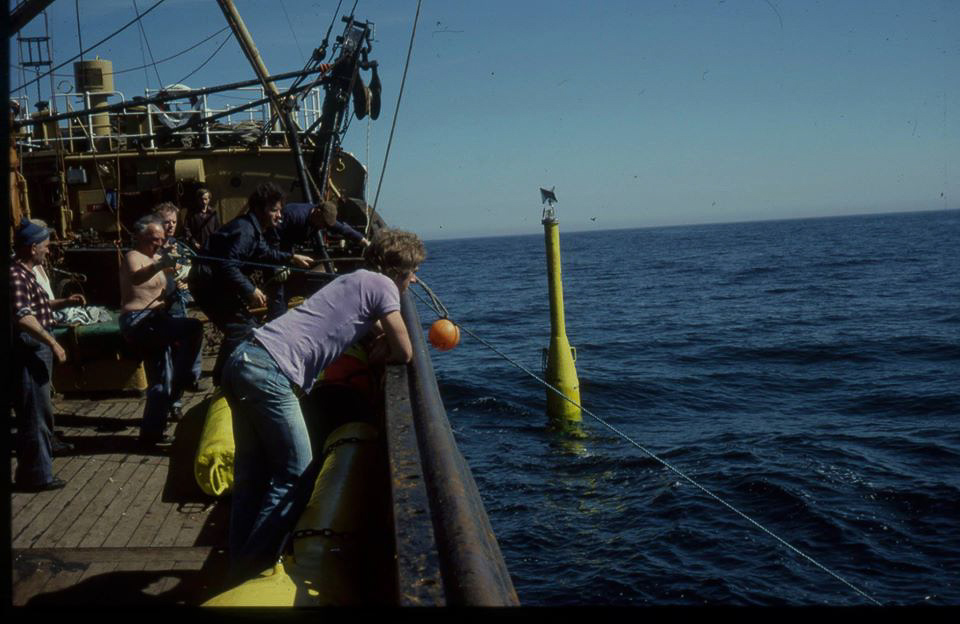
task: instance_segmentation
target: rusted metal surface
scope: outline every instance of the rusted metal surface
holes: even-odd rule
[[[432,365],[413,298],[407,291],[402,297],[402,312],[413,346],[413,361],[410,367],[411,379],[412,411],[436,538],[447,604],[470,606],[517,606],[519,601],[472,475],[455,442],[438,389]]]
[[[407,366],[388,366],[386,380],[386,433],[391,486],[397,584],[397,600],[399,606],[445,606],[445,600],[428,499],[412,415]]]

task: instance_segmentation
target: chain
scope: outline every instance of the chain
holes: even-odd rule
[[[315,537],[338,538],[350,539],[356,535],[352,532],[342,532],[327,528],[321,529],[303,529],[292,532],[293,539],[297,539]]]
[[[345,438],[342,438],[331,444],[325,450],[323,455],[324,459],[332,453],[337,448],[346,444],[355,443],[357,444],[371,442],[372,440],[353,437],[349,437]]]

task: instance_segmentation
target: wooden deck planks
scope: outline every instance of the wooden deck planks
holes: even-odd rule
[[[145,519],[145,515],[154,501],[160,498],[164,482],[166,478],[166,468],[161,465],[154,465],[153,470],[142,484],[133,483],[129,485],[135,490],[134,496],[126,510],[121,512],[121,517],[103,543],[102,547],[118,547],[128,545],[139,526]]]
[[[79,583],[102,574],[113,572],[117,568],[118,564],[116,561],[92,561],[87,567],[79,581]]]
[[[183,521],[176,537],[171,545],[178,547],[188,547],[202,545],[197,543],[201,532],[209,520],[213,508],[212,504],[195,511],[182,512],[183,517]]]
[[[19,516],[24,526],[55,497],[56,492],[43,492],[41,493],[16,493],[12,496],[11,505],[11,516],[14,520],[14,528]],[[54,475],[67,481],[78,471],[84,460],[83,458],[70,457],[68,458],[55,458],[54,463]],[[18,531],[13,531],[14,537]],[[11,470],[11,482],[13,472]]]
[[[38,515],[33,524],[38,527],[45,524],[45,529],[32,538],[31,545],[35,547],[48,547],[53,545],[63,532],[67,530],[85,508],[89,500],[89,494],[96,486],[95,482],[88,488],[88,482],[94,479],[101,464],[93,458],[87,458],[84,464],[75,476],[68,481],[66,487],[58,491],[58,498]],[[13,547],[22,547],[16,540]]]
[[[89,458],[77,457],[70,465],[77,464],[78,470],[67,478],[63,477],[67,484],[63,489],[36,494],[38,504],[45,503],[32,518],[25,522],[26,518],[23,513],[19,514],[14,519],[13,532],[16,536],[13,540],[12,544],[14,548],[22,548],[32,545],[45,534],[51,524],[55,522],[62,510],[68,506],[73,499],[80,491],[93,474],[95,466]]]
[[[128,479],[117,487],[117,494],[107,506],[96,522],[77,545],[83,548],[97,548],[103,546],[118,524],[125,519],[133,500],[142,493],[142,486],[159,467],[155,465],[126,462],[133,468]]]
[[[15,570],[12,597],[12,602],[14,606],[23,606],[33,596],[41,593],[42,589],[50,579],[54,576],[54,572],[50,567],[37,564],[31,564],[33,569],[25,573],[18,574]]]
[[[89,502],[86,507],[64,533],[53,545],[63,548],[77,547],[93,526],[98,523],[111,503],[122,491],[121,489],[132,474],[136,465],[129,462],[118,462],[106,460],[102,460],[100,469],[94,479],[89,484],[94,488]]]
[[[215,548],[225,540],[227,526],[207,526],[215,504],[194,500],[163,500],[169,487],[171,457],[162,452],[134,450],[143,408],[143,396],[92,398],[59,395],[54,397],[59,434],[76,445],[77,451],[68,456],[54,458],[54,474],[68,483],[64,489],[36,494],[16,492],[11,495],[11,545],[15,552],[13,603],[22,606],[37,596],[42,605],[47,596],[54,600],[76,600],[75,588],[84,595],[86,583],[138,582],[144,578],[143,594],[182,603],[184,594]],[[185,412],[207,399],[211,391],[185,394],[183,408]],[[82,603],[110,601],[108,596],[79,597]],[[141,573],[147,576],[123,577],[124,573]],[[198,548],[200,538],[213,544]],[[15,469],[15,458],[11,465],[11,478]]]
[[[90,504],[97,495],[102,492],[112,473],[116,470],[116,466],[95,457],[88,460],[89,468],[94,471],[92,476],[68,503],[61,509],[56,518],[50,525],[47,530],[32,546],[39,547],[49,547],[57,545],[62,537],[76,528],[78,523],[83,524],[89,517],[95,513]]]

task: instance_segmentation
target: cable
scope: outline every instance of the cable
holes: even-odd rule
[[[155,64],[158,65],[178,57],[196,48],[229,29],[229,27],[224,27],[200,41],[187,48],[168,57],[156,61]],[[117,75],[147,68],[155,63],[152,63],[141,66],[119,70],[110,73],[106,73],[103,75]]]
[[[156,61],[153,56],[151,47],[143,25],[142,21],[138,19],[138,26],[144,42],[145,42],[158,82],[158,88],[163,88],[163,82],[159,74]],[[136,0],[132,0],[135,10],[135,12],[138,18],[140,17],[139,9]]]
[[[305,60],[304,56],[297,37],[294,30],[293,26],[288,13],[285,7],[283,0],[279,0],[279,3],[283,12],[289,27],[294,40],[296,46],[301,57],[301,60]]]
[[[376,194],[372,207],[374,211],[377,205],[392,143],[401,101],[411,57],[420,11],[422,0],[418,0],[417,8],[409,45],[405,66],[398,95],[397,103],[386,150]]]
[[[715,500],[790,550],[840,582],[875,605],[882,606],[880,602],[836,573],[792,545],[710,490],[628,436],[572,399],[525,367],[508,356],[464,326],[456,322],[458,327],[504,359],[585,413],[617,435]],[[449,318],[448,311],[419,276],[417,282],[427,291],[433,301],[428,303],[413,290],[410,290],[420,301],[429,306],[442,318]]]
[[[81,25],[79,11],[79,0],[75,0],[75,8],[77,27],[78,42],[78,46],[81,51],[80,56],[80,61],[83,62],[83,48],[81,32]]]
[[[216,55],[222,48],[231,38],[231,35],[228,35],[224,40],[217,48],[202,64],[185,76],[177,81],[177,84],[182,84],[189,78],[201,69],[215,57]]]
[[[88,48],[81,50],[81,52],[68,60],[34,79],[10,90],[10,93],[14,93],[23,89],[45,77],[53,73],[59,69],[82,57],[83,54],[92,50],[125,30],[130,26],[144,17],[166,0],[158,0],[157,2],[140,15],[106,37]]]

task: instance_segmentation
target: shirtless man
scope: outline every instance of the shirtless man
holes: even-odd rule
[[[153,213],[160,219],[164,230],[165,240],[159,254],[177,256],[177,271],[167,276],[166,296],[170,302],[168,311],[173,317],[187,318],[186,306],[193,300],[186,283],[186,279],[190,269],[189,256],[194,254],[189,247],[176,238],[179,211],[176,205],[170,202],[163,202],[155,207]],[[191,369],[191,378],[187,388],[198,392],[202,371],[202,355],[199,350]],[[182,401],[176,400],[171,408],[170,417],[173,421],[178,421],[182,416]]]
[[[202,337],[202,324],[196,319],[173,317],[168,313],[164,296],[167,284],[167,275],[176,273],[176,258],[172,256],[160,256],[159,252],[166,238],[162,222],[156,215],[149,215],[140,219],[134,226],[135,247],[124,256],[119,276],[122,301],[122,308],[119,323],[122,336],[143,358],[148,386],[140,436],[141,443],[150,446],[171,441],[164,433],[171,408],[182,395],[184,387],[190,384],[191,368],[200,348]]]

